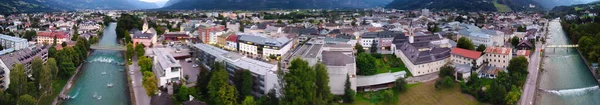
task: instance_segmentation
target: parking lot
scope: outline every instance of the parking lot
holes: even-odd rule
[[[193,63],[189,63],[184,60],[179,60],[180,65],[181,64],[183,72],[182,78],[184,78],[187,74],[189,77],[190,78],[186,81],[189,83],[196,83],[198,72],[199,74],[199,68],[197,67],[194,68],[193,65],[194,65]]]

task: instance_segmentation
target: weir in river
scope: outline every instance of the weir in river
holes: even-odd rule
[[[536,104],[541,105],[600,105],[600,91],[598,83],[591,73],[589,69],[575,48],[560,48],[555,51],[549,50],[544,50],[543,70],[539,79],[539,87],[540,91],[537,92],[542,96],[538,98]],[[570,43],[558,20],[554,20],[550,22],[549,31],[549,36],[548,45],[570,45]]]
[[[98,50],[94,50],[88,58],[83,66],[81,71],[68,95],[69,99],[65,100],[62,104],[69,105],[131,105],[129,94],[129,91],[125,69],[125,68],[122,64],[124,60],[121,51]],[[115,30],[117,23],[112,23],[104,29],[104,34],[98,44],[98,46],[105,46],[112,47],[119,46],[117,43]]]

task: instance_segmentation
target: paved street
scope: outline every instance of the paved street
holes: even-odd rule
[[[133,59],[133,64],[131,65],[129,65],[130,71],[128,71],[128,76],[129,74],[132,79],[133,89],[134,93],[131,93],[135,95],[135,101],[137,105],[150,105],[150,98],[146,93],[146,91],[142,84],[142,80],[143,76],[137,63],[137,59]]]
[[[519,105],[532,105],[535,98],[535,92],[537,88],[536,84],[537,84],[538,73],[539,69],[539,65],[541,60],[540,57],[540,50],[542,47],[542,43],[537,43],[536,46],[536,50],[532,53],[528,67],[528,71],[529,73],[527,77],[526,83],[525,83],[523,92],[520,100]]]

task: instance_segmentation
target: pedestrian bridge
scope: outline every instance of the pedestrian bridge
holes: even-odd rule
[[[545,47],[549,48],[575,48],[580,46],[577,45],[549,45]]]
[[[89,49],[100,50],[112,50],[121,51],[125,51],[126,49],[126,47],[124,46],[105,46],[93,45],[89,47],[91,48]]]

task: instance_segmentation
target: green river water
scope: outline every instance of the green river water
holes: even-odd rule
[[[77,77],[69,93],[70,99],[64,101],[63,104],[68,105],[130,105],[130,100],[126,74],[124,66],[118,65],[124,60],[120,51],[96,50],[95,49],[87,59],[80,72],[79,77]],[[117,24],[112,23],[105,28],[103,36],[97,45],[101,46],[117,46],[115,29]]]
[[[598,84],[581,57],[574,48],[546,48],[544,62],[543,60],[544,71],[539,79],[540,84],[539,86],[541,97],[537,99],[539,105],[600,105],[600,89],[598,89]],[[568,39],[568,38],[562,29],[559,20],[554,20],[550,22],[549,31],[550,38],[548,44],[553,45],[560,45],[571,44]]]

